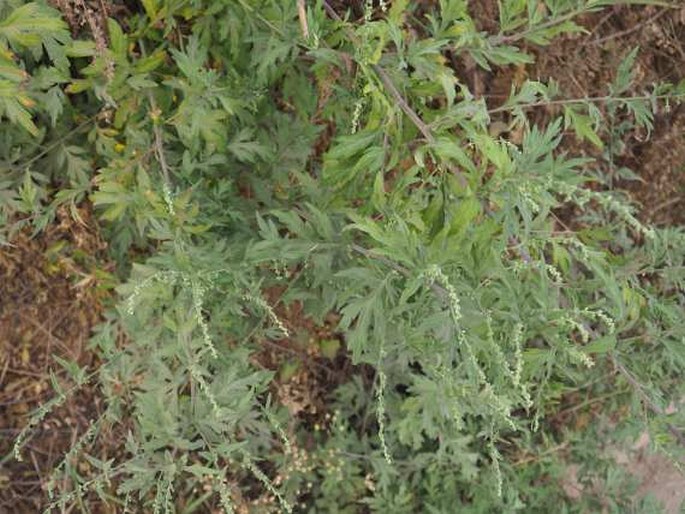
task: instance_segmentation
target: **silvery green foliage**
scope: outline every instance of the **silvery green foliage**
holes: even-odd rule
[[[597,185],[593,160],[565,153],[564,129],[600,147],[607,134],[604,112],[650,128],[656,105],[681,99],[683,87],[660,85],[641,97],[629,96],[634,52],[627,56],[607,94],[595,102],[564,98],[555,83],[526,82],[495,110],[473,95],[444,55],[469,56],[484,68],[531,61],[519,43],[546,44],[558,34],[581,31],[574,18],[614,2],[546,0],[544,10],[518,0],[500,1],[500,34],[478,33],[464,0],[442,0],[426,8],[410,1],[364,2],[361,18],[353,20],[327,2],[305,4],[309,38],[303,37],[296,1],[244,0],[233,2],[150,0],[125,23],[109,20],[110,49],[65,79],[73,96],[63,109],[97,117],[93,104],[106,110],[105,119],[80,127],[53,108],[45,112],[70,129],[87,131],[87,140],[67,142],[55,133],[40,144],[62,148],[59,160],[77,179],[62,181],[49,207],[33,187],[45,179],[50,162],[29,149],[21,130],[35,132],[22,116],[5,115],[21,127],[0,129],[22,149],[16,167],[28,170],[23,182],[7,181],[7,209],[24,202],[38,212],[88,194],[97,209],[121,271],[120,302],[92,340],[104,361],[97,375],[110,409],[94,426],[132,427],[117,462],[90,460],[101,473],[92,479],[72,472],[66,490],[55,492],[54,505],[68,504],[95,492],[106,502],[116,495],[129,511],[174,512],[182,506],[238,512],[239,503],[260,497],[274,510],[300,512],[547,512],[567,502],[554,487],[540,485],[540,476],[560,476],[563,462],[552,450],[562,434],[551,421],[562,397],[584,387],[590,396],[617,389],[617,404],[634,407],[665,449],[677,438],[677,414],[666,415],[683,367],[683,230],[646,227],[619,193]],[[299,300],[307,317],[320,323],[333,311],[346,357],[359,367],[327,393],[326,426],[317,428],[267,399],[280,378],[253,358],[262,343],[295,337],[277,307]],[[68,57],[49,48],[70,45],[55,12],[31,3],[52,28],[43,44],[56,63]],[[0,50],[29,44],[7,28],[26,14],[17,6],[1,11]],[[504,111],[524,135],[518,144],[490,134],[489,125]],[[529,123],[529,109],[550,102],[564,105],[564,115],[543,127]],[[560,227],[556,212],[565,205],[575,207],[583,228],[573,231]],[[87,452],[96,427],[85,433],[63,466]],[[587,443],[573,433],[564,444],[581,456]],[[613,474],[618,499],[627,481]],[[566,510],[592,509],[592,497]],[[335,125],[336,135],[328,142],[323,124]],[[276,288],[283,292],[275,304],[265,293]],[[114,63],[113,77],[100,74],[106,63]],[[596,459],[596,469],[610,468],[608,462]]]

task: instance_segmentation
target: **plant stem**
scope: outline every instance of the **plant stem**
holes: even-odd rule
[[[618,359],[615,355],[610,353],[609,357],[617,371],[622,375],[635,391],[642,399],[646,407],[655,414],[662,416],[666,415],[663,409],[657,404],[652,399],[645,391],[645,386],[638,381],[632,374]],[[679,443],[681,446],[685,447],[685,434],[679,429],[670,423],[666,423],[666,426],[670,432]]]
[[[685,98],[685,94],[677,94],[647,95],[624,97],[617,97],[608,95],[604,96],[566,99],[550,100],[533,102],[510,106],[506,105],[487,110],[491,114],[510,111],[516,108],[525,109],[529,109],[538,107],[560,105],[568,105],[590,103],[600,103],[612,101],[620,101],[624,102],[644,100],[650,100],[672,99]]]
[[[383,85],[395,100],[401,109],[418,129],[429,144],[434,144],[436,140],[430,128],[410,105],[404,96],[399,90],[392,80],[388,73],[382,67],[377,64],[372,64],[371,67],[378,77]],[[447,164],[449,171],[452,172],[459,182],[461,187],[465,188],[468,184],[466,178],[461,170],[451,164]],[[322,5],[331,18],[342,23],[343,21],[332,6],[326,0],[322,0]],[[355,33],[347,28],[345,28],[350,40],[359,45],[362,43]]]
[[[521,32],[507,36],[501,34],[489,37],[489,42],[495,46],[502,44],[508,44],[516,42],[526,38],[535,32],[554,27],[579,16],[583,14],[594,12],[611,5],[615,2],[598,2],[594,5],[588,4],[584,7],[570,11],[566,14],[533,26]],[[621,3],[628,4],[633,4],[648,3],[652,5],[657,5],[662,7],[675,9],[680,7],[674,3],[652,1],[646,2],[625,0]],[[626,31],[625,34],[619,33],[616,37],[630,33],[630,31]],[[639,27],[643,26],[643,24],[636,26]]]
[[[587,12],[590,12],[595,9],[591,7],[586,7],[574,10],[562,16],[553,19],[546,22],[535,25],[524,31],[514,34],[508,36],[504,35],[491,36],[488,41],[494,46],[513,43],[524,39],[534,32],[547,29],[563,23]]]

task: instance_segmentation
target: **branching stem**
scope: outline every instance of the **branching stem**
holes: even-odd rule
[[[602,103],[612,101],[622,102],[652,100],[673,99],[685,98],[685,94],[664,94],[660,95],[643,95],[624,97],[611,96],[611,95],[591,97],[552,100],[532,102],[516,105],[506,105],[487,110],[489,114],[511,111],[516,108],[525,109],[530,109],[538,107],[561,105],[567,105],[593,103]]]
[[[434,144],[436,140],[430,128],[410,105],[404,96],[395,85],[387,71],[377,64],[372,64],[371,68],[378,77],[383,85],[395,100],[400,108],[413,123],[429,144]],[[463,172],[453,165],[447,165],[449,171],[453,173],[462,187],[467,187],[467,182]],[[322,4],[329,16],[339,22],[343,21],[327,0],[323,0]],[[349,39],[357,44],[362,43],[353,31],[346,29]]]

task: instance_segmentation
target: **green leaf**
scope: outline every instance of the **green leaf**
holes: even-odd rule
[[[614,350],[616,346],[617,340],[615,335],[605,335],[605,336],[598,338],[587,344],[582,348],[584,353],[593,354],[605,354],[610,352]]]
[[[450,230],[450,235],[463,234],[471,225],[473,221],[481,212],[481,203],[474,197],[469,197],[460,201],[449,222]]]
[[[566,106],[564,110],[565,116],[565,122],[567,126],[571,126],[579,139],[589,141],[600,149],[604,148],[604,144],[594,127],[592,122],[588,116],[580,113],[571,107]]]
[[[10,121],[19,125],[33,136],[38,136],[40,131],[33,121],[31,113],[20,103],[20,100],[26,103],[32,103],[29,99],[24,96],[15,88],[14,84],[4,80],[0,80],[0,115],[6,116]]]
[[[155,20],[157,18],[158,6],[158,0],[141,0],[144,8],[147,15],[151,20]]]
[[[80,384],[84,383],[87,375],[87,369],[79,366],[76,362],[68,360],[62,358],[57,355],[52,355],[52,357],[68,374],[71,378],[76,384]]]
[[[526,39],[531,42],[538,45],[545,46],[551,44],[552,40],[560,35],[566,34],[583,33],[588,33],[587,29],[571,20],[567,20],[547,28],[534,29],[526,35]]]
[[[117,21],[111,18],[107,20],[109,39],[110,37],[110,45],[112,52],[116,55],[118,59],[125,61],[126,59],[128,48],[128,40]]]
[[[335,359],[336,356],[340,348],[340,341],[336,339],[325,339],[320,341],[320,349],[323,356],[331,360]]]
[[[269,157],[270,153],[268,148],[257,141],[252,139],[254,137],[252,132],[248,129],[243,129],[228,143],[228,150],[240,161],[252,163],[256,162],[258,158],[266,159]]]
[[[82,57],[91,57],[95,55],[96,50],[95,43],[91,41],[73,40],[65,49],[66,55],[69,57],[79,58]]]
[[[383,172],[379,171],[376,175],[374,182],[373,188],[372,201],[373,206],[378,210],[383,210],[387,204],[386,194],[385,189],[385,178]]]
[[[631,50],[621,62],[617,70],[615,79],[611,86],[611,94],[617,96],[624,94],[628,90],[632,83],[634,76],[633,70],[635,63],[635,61],[640,47],[636,47]]]
[[[165,61],[167,57],[167,53],[161,48],[156,50],[151,54],[136,61],[134,69],[135,69],[135,73],[148,73],[153,71],[160,67]]]
[[[68,28],[56,10],[34,2],[30,2],[14,9],[6,19],[0,22],[0,44],[3,40],[13,45],[31,48],[44,44],[50,44],[51,42],[64,43],[70,39]]]
[[[447,161],[454,161],[463,169],[470,173],[474,173],[476,169],[471,159],[462,147],[460,141],[443,136],[436,139],[434,143],[430,145],[431,150],[433,150],[438,157]]]
[[[286,361],[281,367],[279,371],[279,380],[283,382],[287,382],[293,378],[297,373],[300,368],[300,361]]]

